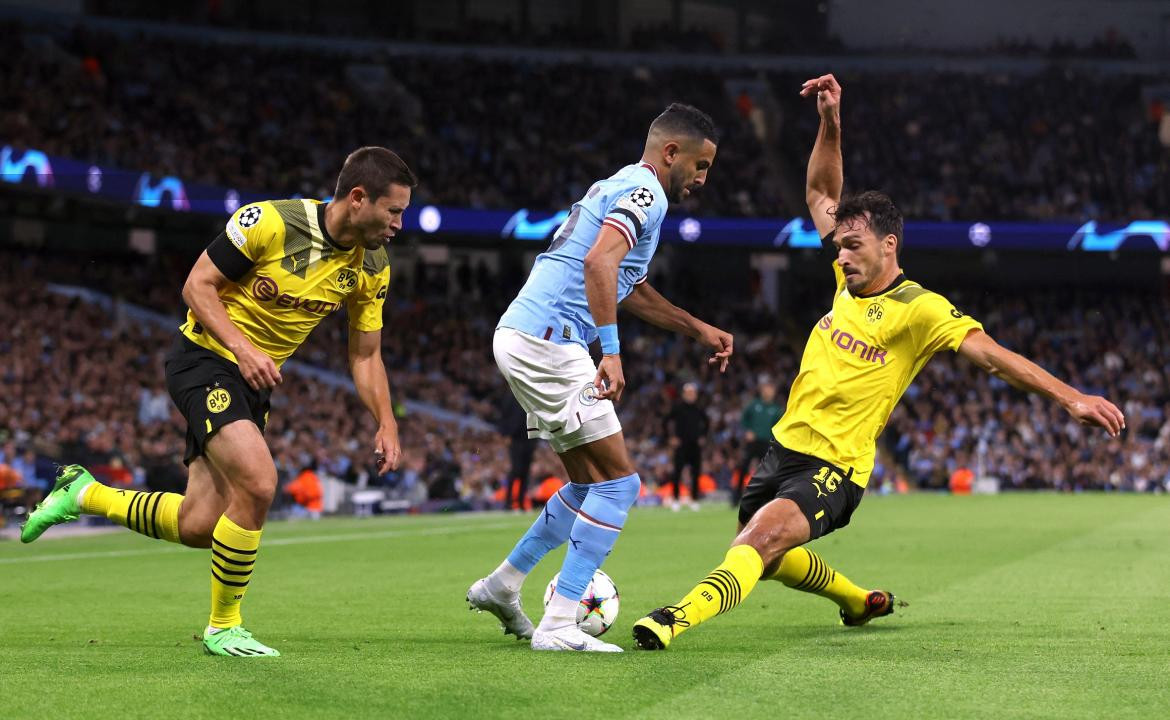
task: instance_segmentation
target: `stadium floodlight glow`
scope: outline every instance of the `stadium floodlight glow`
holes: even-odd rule
[[[97,193],[101,191],[102,187],[102,170],[97,166],[90,166],[87,172],[86,179],[86,185],[88,190],[92,193]]]
[[[968,236],[972,244],[978,247],[985,247],[990,243],[992,235],[990,226],[984,223],[973,223],[969,229]]]
[[[528,220],[528,209],[522,209],[514,213],[505,225],[501,232],[501,237],[512,237],[522,240],[540,240],[547,239],[551,233],[565,221],[569,214],[568,210],[561,211],[546,220],[532,222]]]
[[[679,227],[679,233],[681,238],[687,242],[694,242],[698,240],[702,233],[701,223],[696,219],[687,217],[681,221]]]
[[[180,179],[174,176],[165,176],[153,183],[150,173],[143,173],[139,179],[135,194],[137,204],[148,207],[161,207],[164,195],[169,194],[171,209],[184,211],[190,209],[184,185]]]
[[[227,213],[231,214],[241,207],[240,196],[237,190],[233,189],[229,189],[225,194],[224,201],[224,208]]]
[[[805,230],[803,218],[795,218],[785,225],[775,237],[772,244],[777,247],[785,244],[793,248],[821,248],[821,238],[815,227],[810,230]]]
[[[433,233],[439,230],[442,220],[441,211],[433,205],[429,205],[422,208],[420,211],[418,220],[420,228],[427,233]]]
[[[1067,249],[1075,249],[1079,246],[1083,251],[1117,251],[1128,239],[1136,237],[1146,237],[1152,240],[1162,252],[1170,251],[1170,222],[1146,220],[1145,221],[1135,221],[1120,229],[1106,233],[1097,233],[1097,221],[1089,221],[1080,227],[1069,241]]]
[[[0,176],[4,181],[12,183],[21,183],[26,173],[31,169],[33,173],[38,186],[44,188],[54,186],[54,175],[48,156],[39,150],[25,149],[20,155],[19,160],[15,156],[17,151],[11,146],[6,145],[0,151]]]

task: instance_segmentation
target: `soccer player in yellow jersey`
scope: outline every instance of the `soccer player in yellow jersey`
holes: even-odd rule
[[[903,218],[888,196],[873,191],[842,199],[843,169],[840,140],[840,86],[831,74],[805,81],[801,96],[816,96],[821,123],[808,167],[806,199],[818,232],[835,247],[836,290],[831,308],[812,329],[785,413],[773,430],[773,439],[740,503],[739,532],[723,562],[676,604],[657,609],[634,624],[634,639],[641,649],[664,650],[678,634],[738,605],[761,579],[775,579],[792,588],[821,595],[837,603],[842,624],[856,626],[893,612],[895,599],[889,591],[860,589],[803,545],[846,525],[861,500],[874,463],[875,442],[900,397],[927,361],[938,351],[951,350],[1016,387],[1052,398],[1081,423],[1099,426],[1115,437],[1124,427],[1124,416],[1109,400],[1080,393],[1025,358],[998,345],[975,320],[955,309],[946,299],[906,278],[897,261],[903,238]]]
[[[209,654],[242,657],[276,656],[280,653],[258,641],[243,627],[240,608],[257,560],[262,527],[277,486],[276,467],[263,436],[272,390],[282,382],[280,367],[324,317],[344,306],[349,316],[349,363],[358,394],[379,425],[372,443],[379,473],[398,466],[400,448],[381,351],[382,312],[389,281],[389,265],[385,245],[402,227],[402,217],[417,179],[400,157],[386,148],[364,147],[347,157],[330,203],[299,199],[260,202],[240,208],[194,265],[181,292],[189,310],[165,365],[169,393],[188,422],[185,462],[189,470],[186,495],[116,490],[102,485],[80,466],[64,467],[54,489],[22,528],[22,542],[32,542],[51,526],[76,519],[81,513],[102,515],[146,536],[211,550],[211,616],[202,641]]]

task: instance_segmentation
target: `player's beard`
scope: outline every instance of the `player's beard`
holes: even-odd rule
[[[684,191],[687,186],[682,169],[679,165],[675,165],[671,169],[669,177],[670,181],[670,193],[669,200],[673,203],[681,203],[684,198]]]

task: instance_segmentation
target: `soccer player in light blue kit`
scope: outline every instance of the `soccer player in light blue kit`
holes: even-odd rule
[[[494,358],[517,400],[528,414],[529,437],[546,439],[561,458],[570,480],[553,498],[498,569],[472,585],[466,596],[473,609],[491,612],[503,623],[505,632],[529,639],[536,650],[621,652],[621,648],[585,634],[576,627],[576,610],[592,577],[614,545],[642,485],[631,462],[614,408],[625,386],[616,321],[618,305],[653,325],[691,336],[714,352],[709,362],[725,369],[734,349],[732,335],[697,319],[665,299],[646,282],[648,267],[659,242],[660,227],[670,201],[678,202],[703,185],[716,153],[716,131],[710,118],[695,107],[674,103],[651,123],[642,160],[593,185],[556,232],[548,250],[537,258],[527,282],[498,323],[493,342]],[[535,629],[520,605],[520,589],[526,576],[541,558],[567,541],[569,545],[556,588],[539,626]],[[586,346],[599,338],[603,357],[598,367],[593,364]]]

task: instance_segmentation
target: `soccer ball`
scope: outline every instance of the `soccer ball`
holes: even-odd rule
[[[608,575],[599,569],[587,587],[577,609],[576,618],[579,629],[588,634],[595,637],[602,635],[610,628],[618,616],[619,608],[619,594],[616,586]],[[544,596],[544,604],[546,608],[554,594],[559,577],[559,573],[551,579]]]

